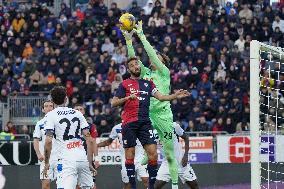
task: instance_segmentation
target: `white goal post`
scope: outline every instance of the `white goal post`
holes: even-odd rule
[[[260,82],[262,76],[260,75],[261,71],[261,65],[260,63],[262,59],[261,54],[264,52],[269,55],[268,62],[271,62],[273,57],[279,59],[279,65],[284,56],[284,52],[281,48],[272,46],[254,40],[250,42],[250,127],[251,163],[251,189],[262,189],[262,179],[265,177],[262,177],[262,170],[260,153],[261,139],[261,126],[260,113],[261,115],[260,106]],[[269,179],[269,172],[267,180],[269,187],[270,177]],[[276,123],[276,130],[274,131],[277,136],[277,120]],[[269,168],[269,159],[268,162],[268,171],[270,171]]]
[[[250,142],[251,148],[251,189],[261,189],[261,164],[260,160],[259,147],[261,142],[260,135],[259,121],[260,107],[259,101],[260,97],[259,94],[260,80],[259,76],[260,70],[260,43],[254,40],[250,42],[250,138],[251,144]]]

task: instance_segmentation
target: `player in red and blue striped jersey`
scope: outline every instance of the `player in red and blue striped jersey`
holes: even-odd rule
[[[127,174],[129,178],[129,182],[131,185],[131,189],[136,189],[135,172],[135,168],[134,161],[136,141],[138,138],[149,157],[148,164],[149,181],[148,186],[149,189],[154,189],[154,184],[156,180],[157,170],[157,147],[152,125],[149,117],[150,97],[153,97],[161,101],[169,101],[178,98],[182,98],[187,96],[190,94],[185,90],[180,90],[171,95],[162,95],[156,88],[153,82],[140,78],[141,72],[141,68],[136,57],[132,57],[127,62],[127,68],[131,76],[130,78],[123,81],[118,88],[112,101],[112,107],[123,106],[122,121],[122,132],[123,146],[125,149],[125,165],[127,170]]]

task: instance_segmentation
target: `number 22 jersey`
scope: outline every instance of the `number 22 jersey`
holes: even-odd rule
[[[87,157],[86,152],[83,145],[82,134],[82,129],[88,129],[89,125],[84,117],[81,112],[78,111],[71,108],[65,107],[58,107],[53,110],[49,112],[46,116],[45,131],[52,131],[56,140],[55,145],[59,145],[58,148],[61,149],[61,153],[58,154],[58,159],[61,159],[71,161],[87,161]]]

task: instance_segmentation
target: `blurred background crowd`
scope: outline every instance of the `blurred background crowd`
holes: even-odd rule
[[[168,0],[162,3],[158,0],[148,0],[145,6],[139,6],[137,2],[133,1],[126,10],[122,10],[113,2],[108,8],[102,0],[77,1],[74,11],[66,4],[62,3],[59,15],[55,14],[50,8],[52,1],[43,1],[22,5],[11,3],[0,5],[0,102],[5,103],[9,95],[16,99],[18,95],[29,96],[38,95],[38,92],[48,91],[55,85],[60,84],[66,86],[71,108],[75,103],[81,103],[85,105],[87,112],[88,120],[96,124],[99,135],[103,133],[108,133],[114,125],[120,121],[118,110],[111,108],[110,101],[114,92],[123,79],[129,76],[124,64],[127,59],[127,52],[124,39],[120,30],[118,20],[121,14],[125,12],[130,12],[139,20],[143,21],[144,32],[151,44],[171,58],[170,73],[171,71],[172,90],[183,88],[188,89],[191,93],[190,97],[180,100],[171,101],[175,120],[180,122],[186,131],[206,131],[234,133],[249,130],[249,64],[250,40],[257,40],[274,45],[284,46],[284,8],[280,2],[272,7],[270,2],[265,0],[232,0],[221,3],[217,0]],[[148,57],[138,38],[134,38],[136,54],[144,64],[148,66]],[[12,122],[3,125],[3,133],[30,133],[26,126],[15,129]],[[278,84],[264,79],[262,84],[274,86]]]

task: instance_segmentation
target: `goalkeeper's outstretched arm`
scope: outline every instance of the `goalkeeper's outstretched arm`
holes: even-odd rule
[[[128,54],[128,58],[130,58],[135,57],[135,53],[134,48],[132,42],[132,36],[134,32],[134,30],[130,31],[132,32],[126,32],[128,31],[121,30],[123,34],[126,41],[126,43]],[[148,71],[149,71],[147,67],[146,68],[140,60],[138,60],[139,65],[140,63],[141,71],[141,76],[143,77],[144,74]]]
[[[129,33],[126,31],[122,30],[124,36],[126,41],[126,43],[128,54],[128,58],[130,58],[135,57],[135,53],[134,48],[132,42],[132,36],[134,31],[132,31]]]
[[[148,55],[151,62],[156,66],[158,71],[163,74],[169,74],[169,70],[163,63],[159,58],[154,48],[153,47],[146,38],[146,37],[143,32],[142,25],[142,21],[139,21],[136,29],[135,30],[143,45],[145,50]]]

